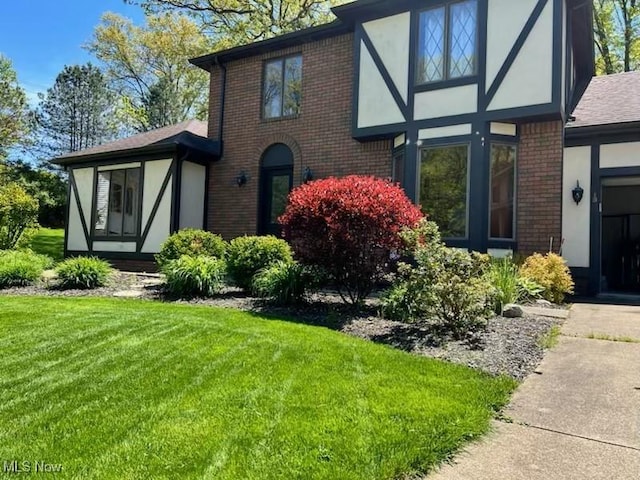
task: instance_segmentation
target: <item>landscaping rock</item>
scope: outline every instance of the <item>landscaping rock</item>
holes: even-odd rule
[[[506,318],[519,318],[523,317],[524,313],[523,309],[521,306],[514,304],[507,304],[503,309],[502,316]]]
[[[41,276],[42,280],[46,282],[49,281],[54,280],[58,278],[58,276],[55,270],[51,269],[51,270],[44,270]]]
[[[126,298],[138,298],[142,297],[145,293],[140,289],[136,289],[138,290],[128,290],[120,291],[113,293],[113,297]]]
[[[553,304],[550,301],[542,299],[537,299],[535,302],[536,306],[544,308],[553,308]]]

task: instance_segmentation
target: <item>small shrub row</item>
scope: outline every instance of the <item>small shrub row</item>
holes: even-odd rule
[[[95,289],[106,285],[113,270],[107,261],[94,257],[73,257],[65,260],[57,265],[56,272],[59,282],[59,287],[65,289]]]
[[[316,268],[305,266],[293,261],[289,262],[280,260],[275,263],[259,271],[254,277],[252,286],[253,292],[257,295],[265,298],[269,298],[280,304],[288,305],[304,301],[307,294],[317,289],[323,282],[323,276],[320,271]]]
[[[43,270],[49,268],[54,264],[51,258],[37,254],[29,250],[0,250],[0,288],[8,288],[18,286],[26,286],[32,284],[41,277]]]
[[[170,261],[177,260],[184,255],[195,257],[208,256],[222,259],[226,256],[227,244],[220,236],[206,231],[194,229],[183,229],[171,235],[161,246],[160,252],[155,257],[158,265],[161,269]]]
[[[166,284],[168,291],[174,295],[185,297],[197,296],[204,297],[210,297],[220,292],[224,286],[225,282],[225,264],[224,260],[209,256],[195,256],[183,255],[179,259],[167,261],[162,270],[166,278]]]

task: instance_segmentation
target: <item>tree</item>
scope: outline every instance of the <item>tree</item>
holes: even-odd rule
[[[634,70],[640,67],[640,6],[637,0],[594,0],[594,34],[597,53],[597,72],[602,75]]]
[[[129,20],[114,13],[106,13],[95,30],[93,40],[87,47],[105,66],[107,77],[120,93],[119,108],[119,117],[132,129],[139,132],[172,124],[192,118],[205,119],[207,114],[208,96],[208,78],[207,73],[188,64],[188,58],[208,53],[213,45],[195,22],[182,15],[160,15],[147,17],[147,26],[137,27]]]
[[[49,88],[45,94],[40,96],[40,102],[37,112],[38,125],[40,129],[42,153],[48,158],[96,146],[114,137],[115,129],[112,118],[113,106],[113,96],[101,71],[89,63],[81,66],[66,66],[56,79],[53,87]]]
[[[384,180],[371,177],[349,176],[340,179],[330,178],[304,184],[291,192],[285,213],[278,219],[283,227],[283,236],[290,244],[297,258],[301,263],[322,268],[331,275],[344,301],[357,304],[367,296],[384,273],[392,252],[400,250],[404,245],[399,234],[404,227],[414,227],[423,216],[419,208],[412,204],[400,187]]]
[[[29,231],[33,232],[37,227],[38,204],[37,200],[28,194],[19,184],[11,182],[6,185],[0,186],[0,250],[11,249],[28,242],[30,236]]]
[[[18,83],[17,76],[10,60],[6,57],[0,54],[0,161],[5,159],[10,148],[22,142],[29,131],[29,112],[25,93]]]
[[[168,11],[178,11],[189,14],[210,31],[216,40],[226,40],[232,45],[248,43],[330,21],[333,17],[329,9],[333,5],[343,3],[347,0],[180,0],[124,0],[128,3],[140,5],[149,13],[156,13]]]

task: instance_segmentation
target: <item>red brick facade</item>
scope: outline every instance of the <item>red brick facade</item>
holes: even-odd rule
[[[226,239],[245,234],[255,234],[257,227],[259,168],[262,154],[273,143],[283,143],[289,146],[294,155],[294,185],[300,184],[305,167],[312,169],[315,178],[353,174],[368,174],[386,178],[391,176],[391,141],[357,142],[351,137],[353,62],[353,34],[346,34],[284,50],[232,62],[227,65],[223,140],[224,148],[223,158],[211,165],[208,207],[208,230],[222,234]],[[301,52],[303,61],[301,114],[295,118],[272,120],[261,120],[262,69],[264,60]],[[214,69],[211,76],[210,93],[209,137],[218,138],[221,81],[222,75],[220,69]],[[242,171],[246,172],[249,181],[242,187],[236,186],[235,177]]]
[[[519,253],[548,252],[553,237],[553,250],[558,253],[562,239],[562,194],[563,126],[561,120],[548,122],[525,124],[520,126],[520,140],[518,162],[517,201],[517,233]]]

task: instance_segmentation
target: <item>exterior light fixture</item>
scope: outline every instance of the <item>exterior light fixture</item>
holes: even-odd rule
[[[314,177],[313,172],[310,168],[309,166],[305,167],[302,178],[303,182],[304,183],[308,183],[308,182],[313,180]]]
[[[578,180],[576,186],[572,191],[572,195],[573,199],[577,205],[579,205],[583,198],[584,192],[584,190],[580,185]]]
[[[235,177],[235,181],[238,187],[242,187],[243,186],[247,183],[248,179],[247,174],[243,171],[242,171]]]

